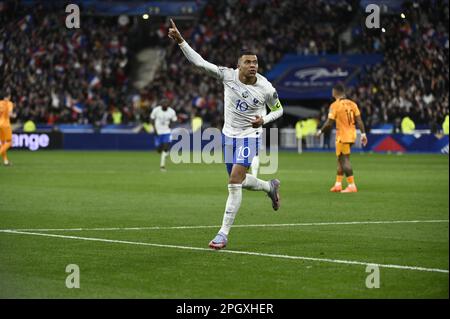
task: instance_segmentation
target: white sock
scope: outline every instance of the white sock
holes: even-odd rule
[[[165,167],[165,163],[167,155],[168,155],[168,152],[162,151],[161,156],[160,167]]]
[[[240,207],[242,199],[242,184],[228,184],[228,189],[229,193],[227,201],[221,229],[219,232],[221,232],[228,236],[229,233],[234,221],[236,215]]]
[[[270,186],[269,182],[259,179],[252,175],[248,174],[246,174],[246,178],[243,182],[242,187],[249,190],[258,191],[262,190],[266,192],[267,194],[270,190]]]
[[[257,177],[260,164],[259,157],[260,156],[255,156],[252,161],[251,166],[251,171],[253,176],[256,177]]]

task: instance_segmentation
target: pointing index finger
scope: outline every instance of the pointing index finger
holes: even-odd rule
[[[176,29],[176,26],[173,20],[171,18],[170,20],[172,27],[172,28]]]

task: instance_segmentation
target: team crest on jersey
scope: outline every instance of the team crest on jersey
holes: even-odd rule
[[[247,98],[249,96],[249,92],[248,91],[244,91],[242,94],[243,98]]]

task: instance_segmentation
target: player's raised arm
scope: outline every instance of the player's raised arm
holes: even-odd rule
[[[219,79],[223,79],[223,75],[218,66],[209,62],[205,60],[193,49],[189,45],[183,38],[180,33],[173,20],[170,19],[171,26],[169,29],[168,35],[171,39],[175,40],[178,44],[183,53],[188,60],[197,67],[205,71],[206,73]]]

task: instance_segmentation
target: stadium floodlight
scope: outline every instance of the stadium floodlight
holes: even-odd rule
[[[143,14],[142,18],[145,20],[149,19],[149,15],[147,14]]]
[[[402,15],[400,15],[402,19],[405,19],[406,17],[407,16],[403,13],[400,14]]]

